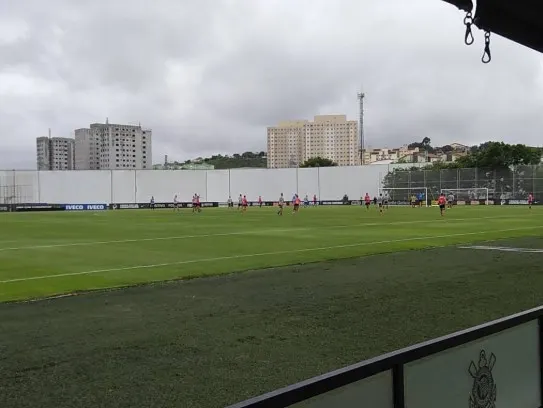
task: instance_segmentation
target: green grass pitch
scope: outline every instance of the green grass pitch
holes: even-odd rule
[[[187,210],[125,210],[92,213],[78,212],[1,214],[0,223],[0,308],[0,407],[136,407],[220,407],[388,351],[543,303],[542,253],[500,253],[459,249],[456,244],[500,240],[502,245],[542,248],[543,209],[511,206],[454,207],[442,219],[437,208],[390,208],[383,216],[358,206],[304,208],[295,216],[288,208],[280,218],[273,208],[250,208],[246,214],[230,209],[204,209],[199,215]],[[35,302],[7,302],[75,293],[79,295]],[[80,293],[86,290],[138,285],[120,290]]]

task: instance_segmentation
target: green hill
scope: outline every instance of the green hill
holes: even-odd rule
[[[184,165],[193,163],[214,165],[215,169],[226,169],[250,167],[255,168],[267,168],[267,157],[265,152],[245,152],[241,154],[225,155],[214,155],[208,158],[198,158],[193,160],[189,160],[182,163],[176,163],[174,164]]]

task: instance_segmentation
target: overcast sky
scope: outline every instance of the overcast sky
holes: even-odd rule
[[[53,136],[70,136],[74,129],[96,122],[139,123],[154,130],[154,162],[162,162],[164,153],[177,160],[220,153],[266,150],[266,127],[286,119],[310,119],[316,114],[343,113],[355,121],[358,116],[357,93],[362,87],[366,95],[366,142],[373,147],[391,147],[430,137],[435,146],[455,142],[474,144],[488,140],[543,145],[543,58],[538,53],[493,35],[492,40],[493,62],[482,65],[483,33],[477,30],[475,44],[470,47],[463,45],[463,13],[441,0],[139,0],[8,0],[0,2],[0,168],[35,168],[35,138],[52,129]]]

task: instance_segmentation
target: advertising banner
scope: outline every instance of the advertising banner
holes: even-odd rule
[[[495,199],[494,201],[494,205],[529,205],[528,200],[524,199]],[[536,201],[531,205],[540,205],[540,202]]]
[[[61,211],[65,210],[64,205],[56,204],[16,204],[12,206],[12,211],[20,212],[41,211]]]
[[[109,208],[114,210],[121,209],[150,209],[151,207],[150,203],[116,203],[110,205]],[[155,203],[154,206],[155,209],[172,209],[176,208],[173,202],[166,203],[162,202],[160,203]],[[202,208],[215,207],[219,207],[219,202],[201,202],[200,204]],[[193,204],[190,202],[180,202],[176,204],[178,208],[192,208]]]
[[[108,210],[109,208],[110,207],[106,204],[65,204],[63,208],[67,211],[99,211]]]

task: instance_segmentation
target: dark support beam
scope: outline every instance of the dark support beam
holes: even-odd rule
[[[471,12],[473,9],[473,4],[472,0],[442,0],[449,3],[453,5],[466,12]]]
[[[474,22],[477,27],[483,30],[491,32],[509,39],[520,44],[533,49],[539,52],[543,52],[543,0],[478,0],[476,10],[473,10],[473,4],[472,0],[441,0],[453,5],[466,12],[475,11]]]
[[[489,31],[507,38],[511,40],[540,52],[543,52],[543,2],[539,0],[517,0],[513,1],[493,0],[478,0],[474,22],[478,28]]]

